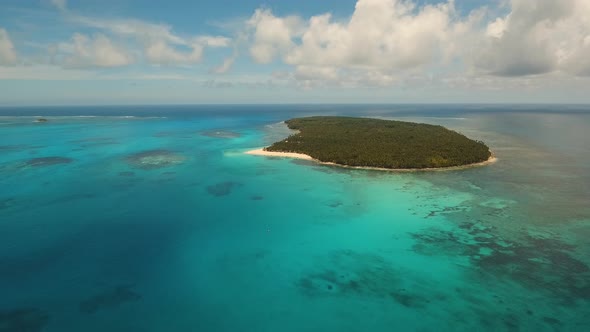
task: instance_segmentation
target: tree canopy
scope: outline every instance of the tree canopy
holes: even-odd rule
[[[285,121],[289,128],[300,131],[266,148],[267,151],[304,153],[322,162],[330,162],[342,165],[399,169],[404,168],[413,169],[461,166],[486,161],[492,156],[489,148],[483,142],[472,140],[461,134],[441,126],[398,121],[364,118],[323,116],[296,118]]]

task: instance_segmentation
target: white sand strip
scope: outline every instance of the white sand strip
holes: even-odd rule
[[[267,151],[262,148],[259,149],[251,150],[244,153],[251,155],[267,156],[272,157],[281,157],[292,158],[309,160],[313,160],[313,158],[308,155],[304,154],[287,152],[277,152]]]
[[[409,169],[396,169],[372,167],[352,166],[343,165],[329,162],[322,162],[313,158],[310,156],[305,154],[288,152],[277,152],[267,151],[262,148],[252,150],[245,152],[245,154],[262,156],[275,157],[295,158],[298,159],[313,160],[324,165],[341,167],[354,169],[371,170],[402,172],[410,172],[433,171],[442,171],[459,170],[488,165],[495,163],[498,160],[493,153],[489,159],[485,161],[477,163],[458,166],[435,168]]]

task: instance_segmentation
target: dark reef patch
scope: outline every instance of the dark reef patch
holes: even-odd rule
[[[176,172],[164,172],[162,173],[161,173],[156,181],[156,182],[165,183],[171,182],[175,180],[176,178]]]
[[[131,177],[135,175],[135,173],[130,171],[122,171],[124,172],[119,172],[118,175],[124,177]]]
[[[154,137],[160,138],[163,137],[169,137],[173,136],[178,133],[171,131],[159,131],[152,135]]]
[[[326,203],[328,204],[326,205],[332,208],[337,208],[343,205],[343,203],[339,201],[335,201],[333,202]]]
[[[427,306],[431,302],[428,298],[414,294],[408,294],[404,288],[395,292],[389,294],[392,298],[402,305],[409,308],[421,308]]]
[[[459,225],[459,232],[447,231],[432,229],[427,232],[418,233],[412,235],[416,242],[413,248],[418,253],[429,255],[437,255],[466,256],[478,269],[480,277],[490,277],[513,280],[532,290],[544,292],[549,292],[560,300],[562,304],[573,304],[577,299],[590,300],[590,267],[574,256],[575,247],[565,242],[556,236],[547,237],[532,236],[522,230],[520,235],[513,239],[502,238],[494,232],[495,227],[486,227],[474,222],[469,222]]]
[[[216,183],[218,184],[211,185],[206,187],[207,192],[212,195],[218,197],[229,195],[232,191],[233,189],[242,185],[241,183],[228,181],[229,182]]]
[[[39,332],[44,329],[50,320],[50,316],[45,312],[36,308],[24,308],[22,309],[18,309],[7,311],[0,311],[0,332]]]
[[[395,270],[392,264],[381,257],[373,254],[366,254],[345,250],[333,253],[328,261],[320,263],[321,268],[304,275],[296,282],[296,286],[304,295],[313,297],[322,296],[353,296],[370,297],[382,299],[390,299],[403,306],[413,308],[423,308],[433,301],[444,300],[445,296],[441,294],[433,293],[429,291],[422,294],[417,290],[423,286],[411,285],[406,285],[400,271]],[[412,293],[409,289],[413,289]]]
[[[561,330],[562,324],[562,323],[560,320],[553,317],[548,317],[546,316],[542,318],[543,322],[545,323],[553,328],[558,331]]]
[[[24,145],[20,144],[22,145],[0,145],[0,152],[5,151],[23,151],[31,149],[35,149],[42,148],[45,146],[40,146]]]
[[[72,194],[59,197],[52,199],[48,201],[48,204],[60,204],[73,202],[78,200],[93,199],[99,196],[95,193],[74,193],[76,194]]]
[[[230,139],[237,138],[241,137],[241,134],[236,132],[225,130],[208,130],[206,131],[202,131],[200,134],[203,136],[217,138]]]
[[[115,145],[120,144],[120,142],[112,138],[106,137],[94,137],[90,138],[86,138],[77,140],[68,141],[71,143],[78,145],[80,147],[84,148],[96,146],[102,146]]]
[[[464,212],[468,210],[468,208],[464,206],[448,206],[438,210],[434,210],[429,212],[429,214],[424,218],[429,218],[434,217],[441,214],[453,213],[460,212]]]
[[[50,156],[52,157],[45,157],[33,158],[28,160],[24,163],[23,167],[40,167],[57,165],[62,164],[68,164],[73,162],[74,160],[70,158],[64,157],[54,156]]]
[[[182,139],[193,139],[195,134],[191,132],[186,130],[179,130],[177,131],[160,131],[153,134],[152,137],[160,138],[171,137]]]
[[[129,165],[133,167],[145,170],[149,170],[162,168],[177,165],[182,163],[187,159],[181,155],[168,150],[160,149],[155,150],[150,150],[132,154],[126,157],[126,160]]]
[[[315,296],[325,294],[335,294],[346,295],[351,294],[384,297],[401,286],[401,280],[398,274],[389,263],[385,261],[382,257],[375,255],[358,253],[347,250],[335,252],[331,254],[328,261],[318,265],[323,267],[318,271],[314,271],[300,278],[297,284],[300,291],[307,295]],[[331,292],[326,293],[327,289]]]
[[[11,207],[16,205],[17,202],[16,199],[11,197],[11,198],[0,199],[0,210],[11,208]]]
[[[110,186],[113,189],[117,191],[124,191],[134,187],[141,182],[140,181],[139,179],[134,177],[130,177],[125,180],[118,183],[115,183]]]
[[[80,311],[87,314],[91,314],[97,311],[117,307],[125,303],[138,301],[142,299],[141,295],[133,290],[132,291],[132,286],[126,285],[119,286],[96,295],[79,303],[79,307]]]
[[[260,201],[264,199],[264,197],[259,195],[254,195],[250,197],[251,200],[256,201]]]

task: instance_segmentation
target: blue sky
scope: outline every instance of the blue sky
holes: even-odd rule
[[[3,0],[0,4],[0,105],[133,104],[246,103],[590,103],[590,0],[474,0],[466,1],[424,0],[226,1],[152,0]]]

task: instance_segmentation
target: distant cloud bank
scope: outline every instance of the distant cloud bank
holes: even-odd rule
[[[23,76],[30,77],[30,66],[42,68],[44,73],[60,72],[46,69],[53,66],[65,71],[134,66],[155,66],[163,68],[189,66],[201,63],[208,50],[228,48],[231,54],[217,60],[218,64],[209,68],[207,74],[221,75],[231,73],[234,66],[241,58],[249,58],[260,67],[282,65],[281,71],[273,69],[272,80],[292,83],[304,88],[319,86],[383,86],[411,84],[429,84],[434,81],[451,86],[470,85],[501,86],[520,78],[519,84],[531,86],[538,80],[557,77],[561,79],[590,76],[590,0],[517,0],[493,2],[494,6],[482,6],[465,14],[458,11],[453,0],[435,4],[418,5],[415,0],[358,0],[351,16],[339,19],[328,13],[319,13],[315,16],[275,15],[269,8],[259,8],[221,35],[177,33],[172,25],[131,18],[108,18],[80,13],[69,7],[66,0],[49,0],[61,21],[74,29],[69,38],[46,45],[44,55],[29,58],[15,48],[14,35],[4,27],[0,27],[0,67],[0,74],[18,76],[18,68],[7,71],[8,67],[22,68]]]

